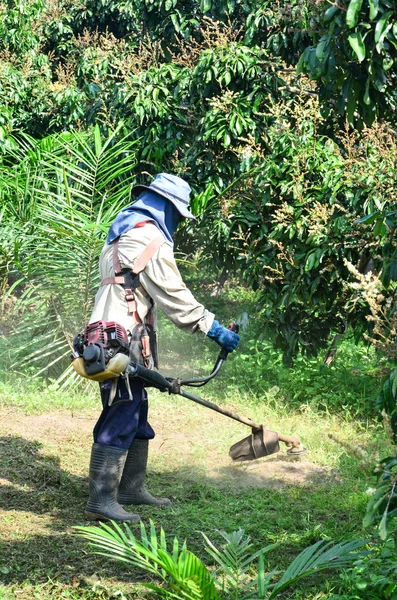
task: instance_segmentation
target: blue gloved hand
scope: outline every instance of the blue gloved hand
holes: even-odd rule
[[[228,352],[231,352],[235,350],[240,340],[240,336],[236,333],[224,327],[215,319],[210,329],[207,334],[209,338],[214,340]]]

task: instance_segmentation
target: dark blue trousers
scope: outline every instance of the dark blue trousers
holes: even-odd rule
[[[128,449],[134,439],[153,439],[156,434],[148,422],[148,398],[142,380],[131,378],[130,383],[132,400],[129,399],[129,394],[124,379],[119,377],[116,395],[111,406],[107,405],[112,385],[112,380],[107,380],[100,384],[100,390],[103,408],[102,412],[94,428],[94,442],[100,445],[117,447],[123,449]]]

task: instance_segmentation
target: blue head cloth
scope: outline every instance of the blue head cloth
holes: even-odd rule
[[[122,234],[132,229],[139,223],[145,221],[150,221],[155,224],[167,240],[173,245],[172,235],[176,230],[182,218],[181,214],[176,208],[173,203],[156,193],[144,190],[139,196],[136,202],[127,207],[120,212],[111,226],[108,233],[107,242],[109,244]]]

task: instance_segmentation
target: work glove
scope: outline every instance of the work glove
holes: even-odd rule
[[[236,333],[231,330],[224,327],[215,319],[210,329],[207,334],[208,337],[216,342],[221,346],[228,352],[231,352],[235,350],[240,340],[240,336]]]

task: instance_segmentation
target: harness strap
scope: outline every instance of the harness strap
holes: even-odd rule
[[[148,245],[135,262],[134,266],[131,270],[134,274],[138,274],[144,270],[149,262],[156,252],[166,240],[162,237],[158,237],[153,240]],[[122,285],[125,284],[125,279],[124,275],[118,275],[122,270],[118,254],[118,249],[119,237],[113,243],[113,251],[112,255],[113,261],[113,267],[117,276],[105,278],[101,281],[101,285],[116,284]]]
[[[134,275],[137,275],[143,271],[153,256],[166,240],[161,235],[150,242],[137,259],[131,271]],[[115,276],[106,278],[101,281],[101,285],[116,284],[124,286],[126,282],[125,276],[120,274],[122,270],[118,252],[119,236],[113,243],[112,257]],[[124,288],[129,313],[133,315],[137,323],[142,323],[142,322],[137,311],[137,304],[133,288]]]
[[[133,273],[137,274],[143,271],[149,261],[166,240],[162,236],[154,239],[148,245],[138,258],[135,263],[132,269]]]
[[[137,305],[135,295],[133,290],[129,288],[125,290],[125,298],[127,302],[128,307],[128,311],[129,313],[134,315],[135,320],[139,323],[141,323],[142,322],[137,311]]]
[[[116,276],[114,277],[105,278],[101,281],[101,285],[114,284],[112,283],[119,284],[123,284],[125,283],[125,279],[124,276]]]
[[[119,241],[120,237],[117,237],[113,243],[113,251],[112,255],[113,261],[113,265],[115,274],[120,273],[122,269],[121,266],[118,253],[118,249]],[[111,283],[115,283],[117,282],[113,282]]]

